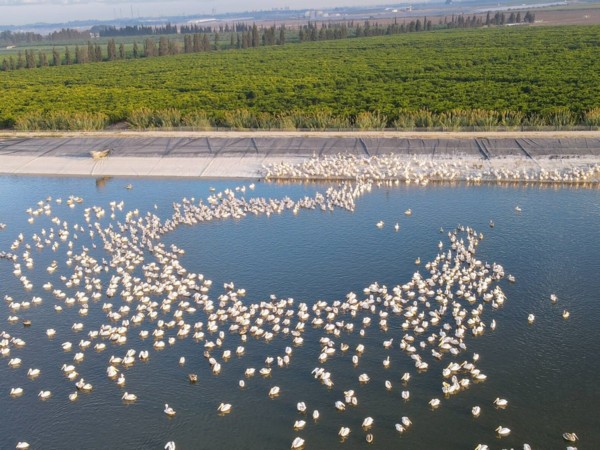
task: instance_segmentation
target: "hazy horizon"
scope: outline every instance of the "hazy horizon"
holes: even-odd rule
[[[258,0],[250,3],[237,0],[170,0],[154,1],[150,0],[128,1],[115,0],[97,1],[75,0],[0,0],[0,25],[22,25],[38,23],[60,23],[81,20],[112,20],[122,18],[153,17],[183,15],[216,14],[235,12],[244,12],[285,8],[294,9],[317,9],[347,6],[369,6],[391,4],[380,0],[306,0],[301,3],[289,1],[273,0]],[[393,3],[405,3],[401,0]]]

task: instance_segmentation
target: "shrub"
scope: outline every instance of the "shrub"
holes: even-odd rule
[[[584,113],[583,120],[585,124],[591,127],[599,127],[600,125],[600,108],[594,108]]]
[[[184,116],[182,122],[184,126],[189,127],[195,130],[209,130],[213,127],[208,116],[205,111],[194,111]]]
[[[393,122],[393,126],[398,129],[410,130],[415,128],[416,124],[415,117],[415,113],[411,111],[404,109],[400,109],[397,117]]]
[[[414,118],[415,124],[417,128],[430,128],[435,127],[438,121],[432,112],[426,109],[418,109],[414,114]]]
[[[127,118],[127,123],[132,127],[136,129],[147,129],[153,127],[153,112],[151,109],[144,107],[133,110],[130,112]]]
[[[384,129],[387,125],[387,117],[379,112],[373,112],[365,111],[367,112],[362,112],[357,115],[354,122],[357,127],[362,130],[380,130]]]
[[[559,129],[562,128],[572,126],[576,123],[576,118],[572,111],[568,108],[564,107],[556,107],[558,108],[553,108],[544,112],[545,119],[547,124],[555,127]]]
[[[249,110],[245,109],[238,109],[231,111],[226,111],[224,114],[224,126],[239,130],[247,129],[252,128],[256,128],[256,117]]]
[[[102,113],[76,112],[71,112],[58,111],[47,113],[32,113],[26,114],[20,117],[15,121],[14,128],[21,131],[40,131],[44,130],[67,131],[91,131],[102,130],[108,125],[109,121],[108,116]]]
[[[174,108],[167,108],[154,111],[152,119],[153,127],[160,128],[166,128],[170,129],[175,128],[181,126],[182,122],[182,117],[180,111]]]
[[[280,129],[281,130],[287,130],[289,131],[296,130],[296,123],[293,116],[288,114],[281,114],[276,117],[276,128]]]
[[[505,110],[500,112],[499,124],[504,127],[508,128],[512,128],[519,127],[523,124],[524,118],[524,114],[519,111],[513,111]]]

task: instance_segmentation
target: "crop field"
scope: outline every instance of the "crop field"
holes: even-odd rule
[[[376,127],[401,126],[405,117],[412,114],[407,126],[420,124],[413,118],[427,112],[437,117],[444,114],[466,115],[472,110],[498,118],[508,115],[524,123],[538,121],[556,125],[549,119],[559,116],[570,124],[585,123],[592,126],[600,111],[600,26],[538,27],[515,26],[489,29],[452,30],[339,40],[152,58],[0,72],[0,125],[7,127],[35,128],[35,122],[59,114],[62,118],[90,112],[104,124],[126,121],[137,127],[176,126],[188,117],[200,118],[212,125],[240,127],[298,125],[300,117],[325,117],[339,126],[356,125],[367,115]],[[170,117],[169,121],[154,120],[166,111]]]

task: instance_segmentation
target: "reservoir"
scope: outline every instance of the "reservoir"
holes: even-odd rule
[[[13,448],[22,440],[39,449],[161,449],[172,440],[178,449],[286,449],[300,436],[306,449],[355,448],[463,449],[485,444],[492,448],[522,448],[525,442],[535,449],[595,448],[600,441],[599,335],[600,297],[600,198],[597,187],[513,184],[375,185],[356,196],[354,208],[309,206],[339,184],[252,182],[248,180],[221,180],[4,176],[0,180],[0,248],[6,258],[0,259],[0,329],[7,352],[0,360],[0,448]],[[200,204],[203,212],[234,197],[245,204],[306,206],[219,217],[187,224],[175,220]],[[466,281],[472,271],[500,271],[504,274],[477,293],[479,277]],[[136,294],[135,288],[159,281],[170,288]],[[124,343],[95,333],[123,327]],[[193,273],[196,286],[172,296],[171,292]],[[240,311],[248,314],[248,329],[232,328]],[[111,365],[127,380],[120,386],[106,374]],[[458,391],[445,396],[442,388],[453,383],[468,378]],[[331,375],[329,387],[312,372],[318,367]],[[464,336],[456,339],[457,317],[463,309]],[[132,350],[133,364],[111,363],[111,357],[124,358]],[[142,234],[142,226],[163,227],[160,235]],[[444,335],[458,342],[452,351],[443,350]],[[442,284],[440,273],[458,277],[454,285]],[[70,381],[62,365],[73,365],[78,375]],[[569,445],[561,435],[575,432],[580,441]],[[93,387],[88,393],[74,385],[82,378]],[[479,380],[467,369],[472,363],[486,377]],[[475,336],[467,320],[486,325]],[[220,403],[232,404],[231,413],[218,414]],[[512,431],[503,438],[495,432],[499,425]],[[352,430],[345,440],[337,435],[342,426]],[[496,397],[509,401],[504,409],[493,404]],[[374,420],[369,430],[360,426],[368,416]],[[297,411],[297,402],[306,402],[307,414]],[[177,411],[173,417],[164,413],[165,403]],[[135,394],[136,401],[123,401],[124,392]],[[40,400],[39,391],[52,391],[48,400]],[[41,370],[38,377],[27,376],[29,368]],[[403,416],[412,423],[398,432]],[[482,408],[478,418],[471,413],[474,405]],[[280,387],[278,396],[268,396],[272,387]],[[484,293],[504,293],[486,301]],[[146,350],[150,357],[141,361],[138,352]],[[306,421],[303,429],[293,429],[298,420]],[[268,377],[259,375],[260,368],[271,369]],[[337,400],[346,404],[344,412],[335,407]],[[452,362],[461,367],[445,375]],[[417,359],[428,365],[418,371]],[[23,395],[9,394],[19,386]],[[189,324],[189,334],[177,334]]]

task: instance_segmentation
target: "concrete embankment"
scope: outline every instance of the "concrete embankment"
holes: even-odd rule
[[[13,174],[76,176],[148,176],[152,177],[255,178],[264,175],[263,166],[273,163],[296,163],[311,157],[344,154],[366,157],[394,154],[403,157],[445,161],[452,159],[476,160],[495,166],[522,164],[554,168],[589,162],[600,162],[600,132],[442,133],[349,132],[345,133],[259,132],[100,132],[96,133],[66,133],[56,134],[6,133],[0,136],[0,174]],[[112,149],[108,157],[96,160],[91,157],[90,151]]]

